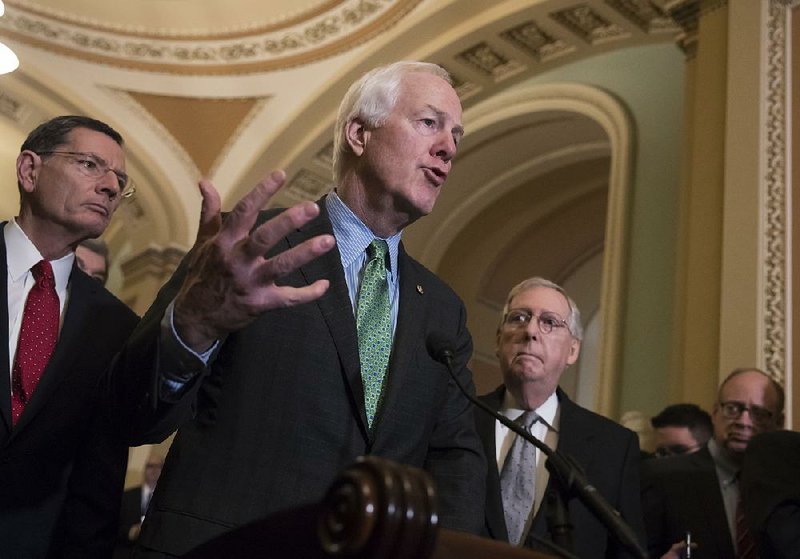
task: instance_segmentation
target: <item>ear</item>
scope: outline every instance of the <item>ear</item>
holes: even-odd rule
[[[361,156],[365,149],[370,133],[363,122],[357,117],[347,123],[346,130],[346,140],[352,151],[357,156]]]
[[[571,365],[575,363],[579,357],[581,342],[577,338],[572,338],[569,353],[567,359],[567,365]]]
[[[33,152],[28,150],[23,150],[18,156],[16,162],[17,180],[22,187],[23,191],[29,193],[34,191],[38,172],[41,164],[41,160],[38,155]]]

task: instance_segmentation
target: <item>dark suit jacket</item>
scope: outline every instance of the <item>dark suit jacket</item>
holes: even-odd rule
[[[135,314],[100,285],[74,266],[70,277],[69,300],[56,348],[37,388],[16,426],[12,430],[8,346],[7,271],[6,248],[3,241],[0,245],[0,259],[4,279],[0,283],[0,330],[3,341],[0,345],[0,511],[0,557],[28,558],[41,557],[107,557],[113,547],[116,532],[117,514],[127,463],[127,446],[114,442],[108,419],[109,408],[98,386],[113,355],[120,348],[137,321]]]
[[[560,408],[560,425],[558,437],[558,450],[571,456],[582,466],[588,478],[600,493],[618,511],[644,544],[644,532],[639,495],[639,447],[636,435],[627,429],[572,402],[559,387],[557,391]],[[507,541],[508,537],[503,508],[499,474],[496,464],[495,419],[486,413],[476,412],[477,426],[489,464],[486,488],[485,534],[494,539]],[[583,559],[629,556],[586,507],[575,498],[569,502],[569,515],[573,528],[574,554]],[[551,541],[547,530],[545,501],[536,513],[530,534]],[[495,411],[501,408],[506,388],[502,386],[493,392],[479,398]],[[529,537],[526,543],[527,547],[546,550]],[[550,476],[547,491],[557,482]]]
[[[320,501],[335,478],[360,455],[373,454],[428,470],[437,484],[443,526],[478,533],[483,513],[485,464],[470,405],[450,379],[445,367],[430,357],[426,349],[427,333],[439,330],[454,341],[455,368],[463,383],[474,390],[466,364],[471,352],[471,339],[466,328],[464,304],[442,281],[406,254],[401,244],[398,264],[400,283],[398,320],[382,406],[372,431],[367,429],[355,322],[338,251],[333,250],[284,278],[284,283],[300,287],[323,277],[331,280],[328,292],[317,301],[297,307],[266,312],[245,328],[227,337],[208,370],[174,406],[162,396],[149,425],[139,426],[136,443],[160,439],[184,421],[167,458],[139,542],[144,547],[179,555],[223,532],[277,511]],[[116,374],[151,368],[159,352],[159,323],[167,305],[174,297],[190,254],[142,321],[118,364]],[[275,251],[285,250],[313,236],[333,231],[322,202],[322,216],[280,241]],[[161,367],[168,371],[168,355],[161,354]]]
[[[664,458],[642,461],[642,497],[648,541],[648,549],[651,556],[659,557],[675,543],[684,539],[687,531],[691,531],[693,541],[699,546],[692,554],[693,558],[733,559],[735,555],[730,530],[728,526],[717,474],[713,460],[707,446],[694,453]]]
[[[750,528],[759,546],[760,557],[777,559],[800,558],[800,433],[791,431],[778,431],[758,435],[751,440],[744,455],[740,479],[740,490]]]

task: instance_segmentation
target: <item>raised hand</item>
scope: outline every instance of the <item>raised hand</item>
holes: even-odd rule
[[[315,300],[324,294],[330,283],[326,280],[319,280],[310,285],[299,288],[275,285],[278,279],[331,249],[336,244],[332,235],[320,235],[270,258],[264,256],[285,235],[319,215],[319,208],[314,202],[303,202],[288,209],[253,230],[259,211],[285,182],[285,173],[276,171],[263,179],[239,201],[222,223],[220,198],[210,181],[200,181],[199,187],[203,199],[198,233],[187,274],[175,300],[174,311],[175,328],[183,341],[197,352],[204,352],[217,340],[229,333],[241,329],[262,313],[271,309],[291,306]]]

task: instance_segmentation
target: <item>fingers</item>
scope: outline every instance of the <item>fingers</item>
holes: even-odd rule
[[[275,291],[270,294],[270,300],[262,302],[265,308],[289,307],[313,301],[321,297],[327,291],[329,284],[329,280],[318,280],[310,285],[299,288],[284,286],[276,286]]]
[[[285,182],[285,173],[281,171],[274,171],[269,175],[261,180],[250,192],[240,199],[226,219],[221,233],[230,236],[234,242],[247,235],[255,223],[258,213]]]
[[[332,249],[336,242],[332,235],[321,235],[305,241],[299,245],[265,260],[256,274],[262,284],[274,283],[278,279],[288,274]]]
[[[303,202],[284,211],[259,226],[250,236],[243,245],[242,249],[247,256],[253,258],[264,255],[277,242],[291,232],[301,227],[319,215],[320,209],[314,202]]]
[[[221,207],[220,197],[213,185],[210,181],[203,179],[198,185],[202,198],[199,229],[197,235],[197,245],[212,237],[219,230],[221,221],[220,213]]]

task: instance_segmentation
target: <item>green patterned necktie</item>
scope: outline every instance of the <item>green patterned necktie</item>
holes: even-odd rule
[[[364,386],[365,405],[368,424],[371,429],[380,402],[383,382],[388,365],[392,342],[391,314],[386,269],[386,256],[389,248],[384,240],[375,239],[367,248],[367,261],[365,266],[357,303],[357,328],[362,381]]]

